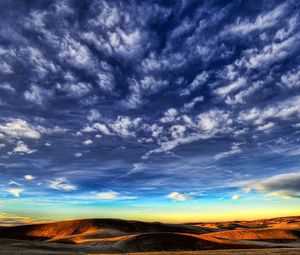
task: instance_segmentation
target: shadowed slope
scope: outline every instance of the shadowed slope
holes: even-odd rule
[[[130,252],[162,251],[191,250],[200,250],[219,249],[242,248],[254,248],[258,247],[254,245],[232,244],[223,244],[203,239],[199,236],[194,236],[189,234],[167,233],[149,233],[145,234],[140,234],[121,241],[117,243],[115,247],[123,251]]]

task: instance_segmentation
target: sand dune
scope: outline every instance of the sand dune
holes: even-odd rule
[[[206,234],[201,235],[202,238],[207,238],[207,240],[211,240],[213,238],[223,239],[238,240],[270,240],[274,241],[291,240],[297,240],[298,238],[296,231],[292,231],[283,229],[258,229],[254,230],[231,230],[225,231]]]
[[[4,231],[0,229],[0,237],[8,238],[36,240],[36,239],[43,240],[64,238],[80,234],[91,234],[97,232],[100,237],[111,237],[133,233],[158,232],[168,232],[191,233],[200,234],[210,232],[207,229],[193,226],[186,225],[172,224],[152,223],[137,221],[130,221],[114,219],[85,219],[81,220],[73,220],[60,222],[41,224],[36,224],[12,227],[7,227]]]
[[[300,217],[296,216],[292,216],[294,217],[283,217],[268,219],[257,220],[247,221],[239,221],[217,222],[205,222],[187,223],[184,225],[191,225],[201,227],[211,228],[223,230],[244,229],[249,229],[274,228],[285,228],[283,229],[292,228],[290,229],[300,228]]]
[[[36,249],[50,250],[52,249],[59,250],[63,254],[63,250],[82,251],[92,253],[113,253],[136,252],[180,251],[195,250],[247,249],[273,247],[300,247],[300,217],[289,217],[285,218],[278,218],[267,220],[200,223],[174,224],[152,223],[137,221],[130,221],[114,219],[92,219],[72,220],[60,222],[0,228],[0,243],[4,240],[18,239],[11,248],[14,249],[21,243],[25,250]],[[9,247],[13,245],[7,241],[5,246]]]

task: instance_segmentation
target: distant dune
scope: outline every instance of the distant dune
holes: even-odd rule
[[[287,217],[264,220],[248,221],[222,222],[174,224],[152,223],[137,221],[130,221],[114,219],[91,219],[73,220],[51,223],[26,225],[11,227],[0,227],[0,240],[7,249],[13,249],[17,247],[22,246],[21,250],[25,251],[29,249],[33,254],[38,249],[56,251],[60,251],[63,255],[65,250],[74,252],[81,251],[85,254],[135,252],[149,252],[172,251],[242,249],[247,250],[255,248],[258,249],[290,247],[291,248],[300,248],[300,217]],[[15,242],[16,239],[24,241]]]

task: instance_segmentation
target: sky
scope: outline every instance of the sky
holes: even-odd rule
[[[296,0],[239,0],[235,1],[157,0],[106,0],[0,1],[0,224],[5,225],[74,218],[103,217],[173,222],[219,220],[250,219],[300,214],[300,34],[299,17],[300,3]]]

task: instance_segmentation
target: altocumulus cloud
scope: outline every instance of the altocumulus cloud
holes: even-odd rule
[[[61,192],[70,191],[87,194],[95,190],[104,190],[103,197],[125,198],[127,193],[147,197],[153,195],[183,201],[190,198],[193,191],[210,187],[210,192],[226,194],[229,183],[235,183],[245,180],[260,180],[250,187],[269,193],[297,197],[297,185],[287,185],[298,179],[294,166],[299,165],[300,89],[299,81],[300,51],[299,0],[256,1],[255,7],[251,1],[112,1],[101,0],[87,1],[56,1],[32,1],[1,1],[0,6],[0,21],[5,29],[0,35],[0,150],[3,185],[22,176],[28,175],[28,168],[40,182],[48,184],[32,188],[31,192]],[[186,193],[175,193],[184,185],[190,187],[191,191]],[[26,179],[26,185],[34,184]]]

